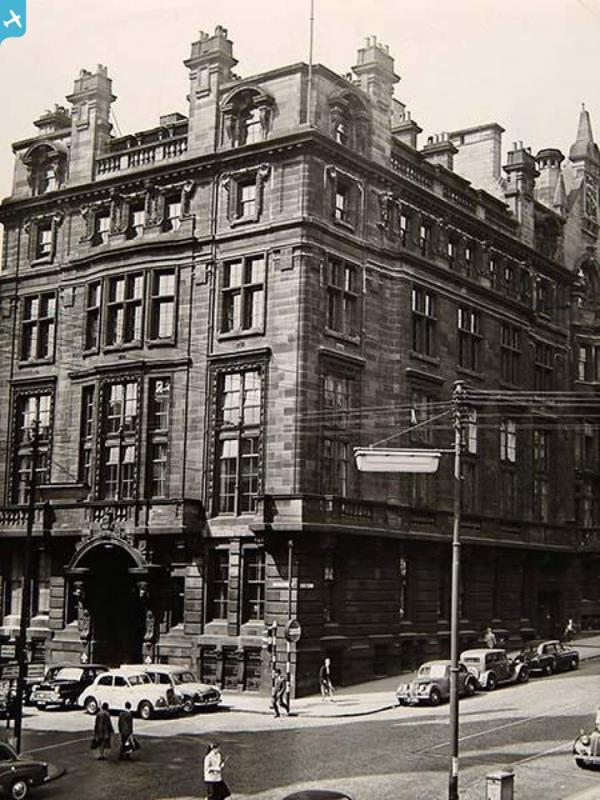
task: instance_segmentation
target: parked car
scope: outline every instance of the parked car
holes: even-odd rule
[[[551,676],[554,672],[578,669],[579,663],[579,653],[558,640],[532,641],[521,650],[517,657],[518,660],[527,665],[530,673],[539,673]]]
[[[490,691],[498,685],[506,683],[526,683],[529,679],[529,671],[527,665],[521,662],[509,659],[505,650],[484,648],[468,650],[460,654],[460,660],[476,678],[481,688]]]
[[[589,734],[582,730],[575,740],[573,746],[573,752],[576,765],[584,769],[600,769],[600,730],[597,725]]]
[[[78,699],[78,704],[82,706],[88,714],[96,714],[102,703],[107,703],[110,710],[123,710],[127,701],[131,702],[132,710],[144,719],[148,719],[156,713],[172,713],[178,711],[181,707],[181,697],[175,692],[171,686],[158,685],[152,682],[149,676],[138,668],[132,670],[124,669],[112,670],[98,675],[92,684],[81,693]]]
[[[86,687],[93,683],[96,677],[100,674],[108,671],[108,667],[101,665],[87,665],[83,666],[65,665],[55,665],[47,670],[43,682],[33,688],[31,694],[31,701],[39,710],[49,706],[60,707],[75,707],[79,697]]]
[[[59,770],[45,762],[19,756],[12,747],[4,742],[0,742],[0,792],[13,800],[24,800],[29,794],[32,787],[44,785],[64,774],[64,770]]]
[[[353,800],[350,796],[344,793],[333,790],[307,789],[287,795],[282,800]]]
[[[397,701],[401,705],[414,705],[424,702],[434,706],[438,705],[444,700],[450,699],[450,672],[451,662],[447,660],[438,660],[424,663],[419,669],[416,678],[409,683],[401,683],[396,692]],[[458,676],[459,695],[473,696],[478,687],[477,678],[467,668],[464,664],[460,662]]]
[[[190,670],[185,667],[165,664],[148,664],[141,667],[150,677],[153,683],[164,686],[170,686],[181,697],[183,713],[189,714],[198,709],[214,709],[219,705],[221,698],[221,693],[216,687],[200,682]]]

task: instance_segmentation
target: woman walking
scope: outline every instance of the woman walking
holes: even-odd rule
[[[95,719],[94,734],[94,738],[98,751],[98,760],[106,760],[104,753],[105,749],[110,749],[111,745],[111,738],[114,732],[113,726],[109,712],[109,707],[108,703],[103,703],[100,710],[97,714]]]
[[[207,800],[224,800],[230,796],[230,791],[222,777],[222,770],[225,762],[218,743],[209,743],[204,761],[204,778],[207,794]]]

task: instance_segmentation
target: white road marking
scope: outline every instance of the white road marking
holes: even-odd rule
[[[67,745],[81,742],[85,741],[89,741],[91,737],[88,734],[88,736],[75,739],[70,739],[63,742],[53,744],[25,751],[26,754],[29,754],[41,752],[48,750],[62,747]]]

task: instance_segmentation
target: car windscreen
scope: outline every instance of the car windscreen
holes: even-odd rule
[[[195,676],[190,672],[173,672],[172,675],[173,684],[177,685],[196,682]]]
[[[129,684],[133,686],[138,685],[151,683],[150,679],[147,675],[143,674],[132,675],[128,676]]]
[[[467,656],[462,658],[463,663],[468,664],[475,665],[479,665],[481,660],[480,657],[476,656]]]
[[[418,677],[442,678],[446,676],[446,665],[442,664],[426,664],[421,666],[418,672]]]
[[[73,667],[65,667],[60,669],[53,677],[54,680],[67,680],[80,681],[82,677],[83,671],[81,668]]]

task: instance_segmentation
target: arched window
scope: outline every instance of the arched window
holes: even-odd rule
[[[64,181],[66,169],[67,152],[63,145],[49,142],[41,142],[34,145],[25,153],[22,160],[28,170],[28,179],[33,195],[42,195],[59,189]]]
[[[226,98],[223,104],[223,126],[225,142],[235,147],[255,143],[266,139],[270,131],[273,117],[274,99],[261,90],[255,87],[244,87],[236,90]]]
[[[361,153],[366,153],[370,137],[370,116],[367,107],[360,98],[353,93],[347,93],[331,98],[329,105],[330,119],[330,130],[333,137],[338,143],[356,150]]]

